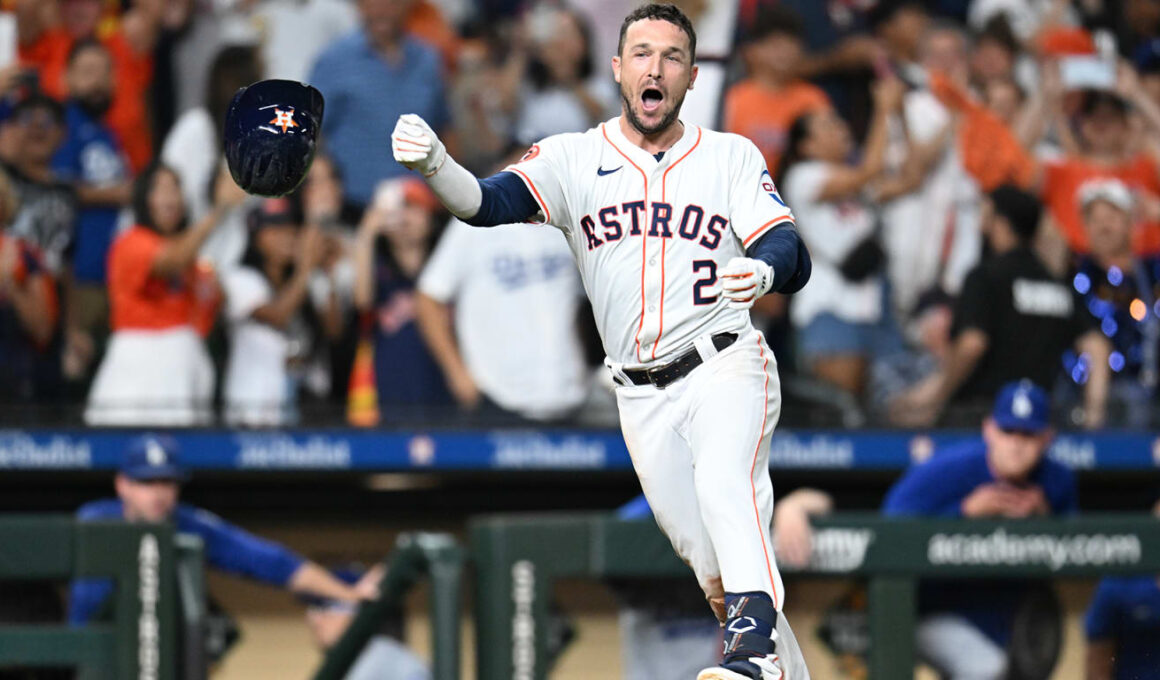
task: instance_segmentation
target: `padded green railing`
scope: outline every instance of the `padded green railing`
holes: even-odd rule
[[[877,515],[837,514],[815,520],[814,558],[806,574],[813,576],[862,576],[869,583],[870,677],[874,680],[896,680],[913,676],[916,585],[919,577],[1093,577],[1111,573],[1160,573],[1160,522],[1148,515],[1110,515],[1012,521],[971,520],[889,519]],[[527,516],[491,516],[473,521],[469,532],[476,575],[475,608],[478,679],[483,680],[539,680],[546,677],[546,625],[553,582],[559,578],[658,577],[690,576],[691,572],[674,554],[668,541],[651,521],[620,521],[608,513],[585,515]]]
[[[103,522],[79,523],[70,516],[0,516],[0,580],[69,580],[88,577],[109,578],[115,582],[111,622],[71,628],[68,624],[0,626],[0,667],[76,667],[83,670],[83,677],[113,680],[176,680],[175,628],[176,612],[174,595],[176,566],[172,526]]]

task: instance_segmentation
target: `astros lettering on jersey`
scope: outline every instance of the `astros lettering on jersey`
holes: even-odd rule
[[[756,146],[742,137],[686,124],[683,136],[659,159],[626,139],[616,118],[585,132],[552,136],[532,147],[522,160],[506,169],[521,177],[539,204],[542,220],[563,230],[576,259],[610,361],[632,366],[659,362],[673,351],[686,349],[701,334],[737,331],[749,327],[748,311],[728,309],[719,295],[718,270],[735,257],[745,257],[745,249],[777,224],[794,222],[791,211],[780,198]],[[639,305],[628,299],[640,295]]]

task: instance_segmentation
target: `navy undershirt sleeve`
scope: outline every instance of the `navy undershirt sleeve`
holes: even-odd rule
[[[503,171],[489,177],[478,181],[482,195],[480,208],[474,216],[464,220],[467,224],[484,227],[529,221],[541,209],[523,181],[515,173]]]
[[[776,226],[764,234],[745,251],[748,257],[761,260],[773,268],[774,278],[770,291],[788,294],[796,292],[805,286],[809,279],[812,271],[810,254],[792,223],[785,222]]]

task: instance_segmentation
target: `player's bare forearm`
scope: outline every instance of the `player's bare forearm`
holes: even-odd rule
[[[799,488],[777,501],[775,508],[775,513],[780,510],[801,512],[807,515],[812,516],[829,514],[833,508],[833,499],[828,493],[812,488]]]
[[[293,592],[313,595],[326,598],[348,602],[355,602],[360,598],[354,588],[340,581],[324,568],[312,562],[304,562],[291,576],[286,586]]]

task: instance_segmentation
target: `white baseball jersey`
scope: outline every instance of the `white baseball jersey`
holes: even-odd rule
[[[418,289],[436,301],[454,305],[455,326],[463,358],[469,372],[481,390],[503,408],[534,418],[561,417],[580,405],[586,397],[584,355],[576,330],[577,309],[582,295],[578,278],[566,241],[556,232],[525,224],[512,224],[480,229],[452,219],[418,280]]]
[[[585,132],[550,136],[531,148],[521,161],[506,169],[522,177],[541,208],[541,220],[563,230],[578,265],[608,357],[613,362],[630,366],[665,363],[673,352],[689,347],[698,336],[749,328],[749,312],[729,309],[720,295],[717,272],[775,225],[794,221],[791,212],[779,196],[758,149],[745,138],[685,124],[684,136],[659,159],[627,140],[615,118]]]

